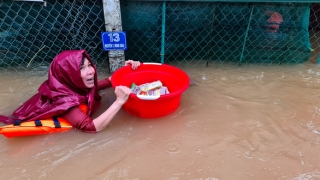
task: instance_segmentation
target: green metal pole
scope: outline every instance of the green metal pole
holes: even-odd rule
[[[243,55],[246,44],[248,34],[249,28],[250,30],[250,25],[252,18],[253,10],[254,6],[253,4],[251,11],[249,22],[246,30],[244,41],[241,54],[240,56],[240,60],[238,64],[238,65],[242,65],[241,64],[243,58]]]
[[[165,23],[166,7],[166,1],[164,1],[162,5],[162,29],[161,33],[162,31],[161,38],[161,54],[160,52],[161,60],[162,65],[164,62],[165,48],[164,50],[165,46]]]

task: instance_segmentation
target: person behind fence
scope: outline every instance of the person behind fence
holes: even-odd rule
[[[86,132],[96,132],[105,128],[127,100],[131,92],[129,88],[125,86],[119,86],[115,87],[115,91],[116,99],[108,109],[94,119],[90,117],[97,108],[101,97],[97,91],[111,87],[111,77],[103,79],[98,82],[98,78],[95,65],[94,65],[92,60],[85,50],[66,50],[56,56],[51,63],[48,74],[48,79],[40,85],[38,92],[14,111],[11,117],[4,116],[0,116],[0,122],[8,124],[12,124],[15,119],[18,119],[22,121],[30,121],[40,119],[50,118],[54,116],[63,116],[73,127]],[[124,65],[131,65],[132,69],[137,69],[140,65],[140,61],[127,60]],[[87,113],[81,110],[79,106],[84,104],[87,105]]]

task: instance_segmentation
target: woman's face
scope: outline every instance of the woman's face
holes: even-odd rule
[[[95,71],[92,65],[88,60],[87,58],[84,58],[84,63],[80,66],[81,76],[82,79],[84,83],[87,88],[91,88],[94,87],[94,77]]]

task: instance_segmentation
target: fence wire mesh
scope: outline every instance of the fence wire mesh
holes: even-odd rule
[[[300,3],[294,3],[210,2],[173,2],[120,0],[123,31],[127,34],[128,48],[125,52],[126,59],[133,59],[148,62],[158,62],[172,64],[179,66],[190,66],[260,64],[278,64],[316,62],[319,55],[318,32],[320,26],[317,18],[318,14],[318,4]],[[87,50],[95,62],[98,68],[108,69],[108,52],[102,50],[101,32],[105,31],[103,8],[101,0],[85,0],[79,1],[49,0],[45,3],[22,1],[1,1],[0,8],[0,69],[7,71],[29,70],[35,67],[47,66],[59,52],[69,49],[83,49]]]
[[[46,5],[42,2],[12,1],[1,1],[0,6],[0,68],[7,70],[29,70],[35,67],[47,66],[58,53],[64,50],[71,49],[86,49],[95,62],[100,66],[107,64],[107,52],[101,51],[101,32],[105,31],[102,4],[100,1],[68,1],[61,0],[57,1],[46,1]]]

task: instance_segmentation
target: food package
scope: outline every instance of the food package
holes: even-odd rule
[[[151,83],[148,83],[140,85],[141,91],[148,92],[150,90],[157,89],[155,88],[160,88],[162,85],[163,84],[159,81],[155,81]]]
[[[157,96],[167,94],[169,94],[169,92],[168,88],[161,83],[161,81],[154,81],[154,82],[142,84],[138,86],[137,85],[133,83],[131,86],[132,93],[135,94],[149,96]]]

